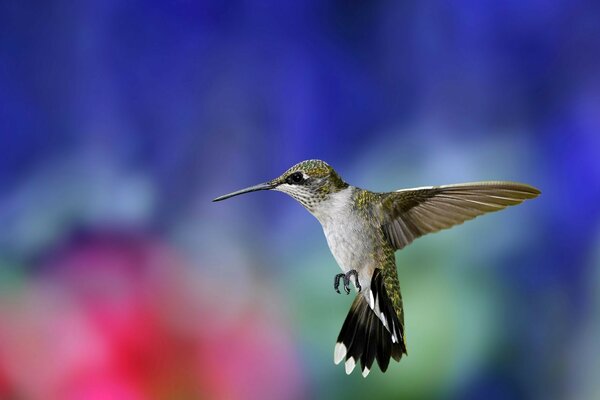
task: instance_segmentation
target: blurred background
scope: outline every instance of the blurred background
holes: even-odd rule
[[[600,399],[600,4],[582,1],[459,1],[451,3],[359,1],[79,1],[28,2],[8,0],[0,2],[0,399],[301,399],[310,398],[553,399]],[[421,239],[396,255],[405,304],[408,356],[383,374],[375,367],[367,379],[333,364],[333,346],[353,297],[335,294],[331,284],[338,270],[317,221],[299,205],[281,193],[257,193],[213,204],[216,196],[275,177],[295,163],[311,157],[326,160],[351,184],[377,191],[498,178],[526,182],[543,190],[539,199]]]

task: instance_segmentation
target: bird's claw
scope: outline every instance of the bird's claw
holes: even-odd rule
[[[356,270],[351,270],[346,273],[342,273],[335,275],[334,282],[334,288],[337,293],[340,293],[339,289],[340,279],[343,279],[344,290],[348,295],[350,292],[350,279],[354,274],[355,280],[355,285],[359,293],[361,290],[361,286],[358,279],[358,274]]]
[[[334,288],[337,293],[340,294],[339,287],[340,278],[345,277],[345,274],[342,273],[340,274],[335,275],[334,280]]]

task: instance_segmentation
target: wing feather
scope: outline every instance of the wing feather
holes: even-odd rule
[[[388,239],[396,249],[400,249],[409,244],[418,237],[463,223],[485,213],[498,211],[521,203],[525,200],[534,198],[541,194],[539,190],[529,185],[514,182],[492,181],[407,189],[383,194],[378,212],[381,217],[381,224]]]

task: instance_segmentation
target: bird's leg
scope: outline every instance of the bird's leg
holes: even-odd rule
[[[339,294],[340,293],[339,289],[340,279],[343,277],[345,280],[345,275],[344,273],[340,273],[340,274],[335,275],[334,280],[334,287],[335,291]]]
[[[336,275],[334,279],[334,288],[337,293],[340,293],[339,289],[340,279],[343,279],[344,287],[346,294],[350,294],[350,289],[349,287],[350,283],[350,279],[353,275],[355,278],[355,285],[359,293],[361,290],[361,286],[358,280],[358,274],[356,270],[351,270],[346,273],[341,273]]]
[[[345,276],[346,276],[346,280],[344,281],[345,285],[346,288],[349,283],[350,283],[350,277],[354,275],[355,279],[355,285],[359,293],[360,291],[361,293],[361,286],[359,282],[358,276],[358,272],[354,269],[347,272]]]

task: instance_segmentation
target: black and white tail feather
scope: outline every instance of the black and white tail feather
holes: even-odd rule
[[[345,320],[338,337],[334,352],[334,361],[337,365],[345,358],[345,370],[347,374],[351,373],[359,361],[364,378],[369,374],[375,359],[383,373],[387,370],[391,358],[399,362],[403,354],[407,354],[405,345],[403,323],[399,319],[385,288],[382,275],[380,269],[375,269],[371,281],[371,285],[366,293],[357,295]]]

